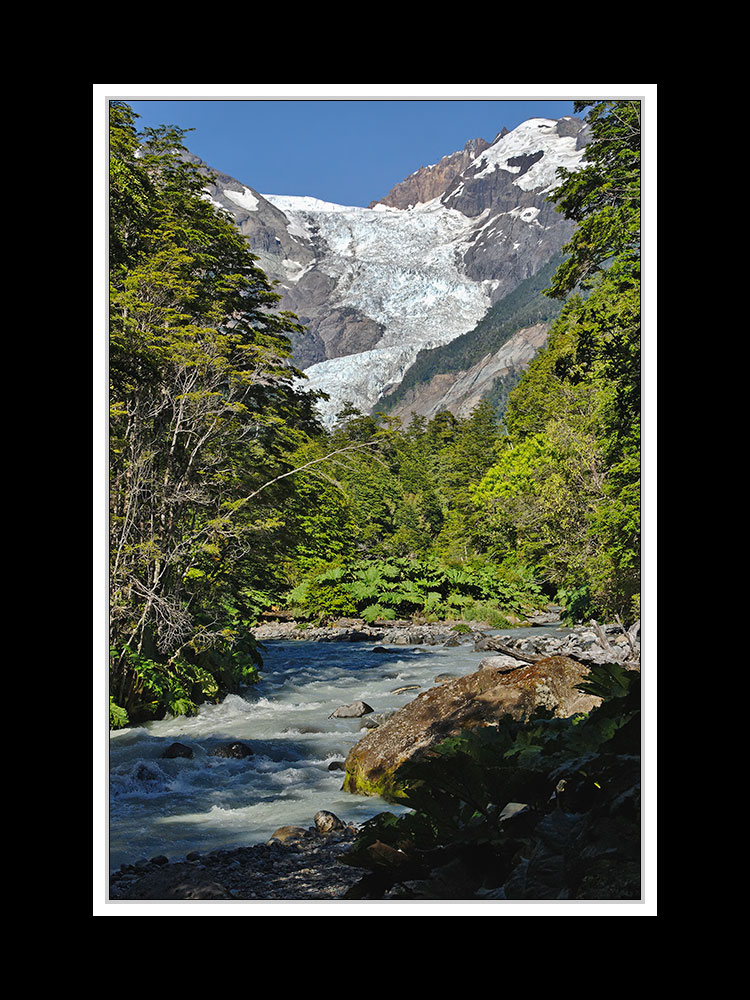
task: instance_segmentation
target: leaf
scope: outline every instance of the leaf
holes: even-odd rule
[[[605,699],[624,697],[628,692],[635,676],[638,676],[638,672],[630,670],[618,664],[595,664],[590,666],[587,678],[577,685],[577,690]]]
[[[378,604],[369,605],[361,612],[361,616],[366,622],[370,623],[379,619],[384,620],[391,620],[396,618],[395,611],[391,608],[384,607]]]

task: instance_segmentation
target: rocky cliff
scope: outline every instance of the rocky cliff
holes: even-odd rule
[[[368,207],[373,208],[379,204],[398,209],[408,209],[418,204],[428,202],[443,195],[447,190],[454,179],[469,167],[473,159],[490,145],[483,138],[468,141],[463,150],[445,156],[438,163],[420,168],[393,188],[385,198],[371,203]]]
[[[412,412],[431,419],[439,410],[448,410],[459,418],[468,417],[476,406],[486,397],[501,390],[503,384],[512,387],[538,351],[546,342],[549,324],[540,322],[531,327],[520,329],[497,351],[487,355],[465,371],[437,373],[429,380],[408,390],[397,404],[389,409],[389,415],[400,417],[404,423],[408,423]]]

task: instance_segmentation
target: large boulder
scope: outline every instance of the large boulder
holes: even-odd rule
[[[577,687],[589,672],[586,666],[567,657],[551,656],[509,671],[507,665],[486,665],[472,674],[432,687],[407,704],[376,729],[369,732],[350,751],[346,759],[343,789],[356,794],[379,795],[390,801],[397,801],[402,795],[396,771],[407,761],[423,756],[437,743],[465,729],[495,723],[508,715],[516,720],[527,720],[539,707],[551,711],[557,717],[563,718],[590,711],[600,704],[600,699],[583,693]]]

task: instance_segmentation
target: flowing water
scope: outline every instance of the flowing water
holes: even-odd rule
[[[362,822],[382,811],[403,812],[380,798],[357,796],[341,791],[343,771],[327,769],[333,761],[343,761],[351,747],[366,734],[362,724],[380,713],[399,708],[431,686],[439,673],[462,676],[474,671],[486,653],[474,651],[472,641],[458,646],[387,646],[375,653],[372,643],[287,641],[266,643],[261,682],[215,705],[203,706],[197,716],[166,719],[110,733],[109,750],[109,869],[161,854],[176,862],[192,851],[204,853],[217,848],[247,846],[267,840],[278,827],[289,824],[309,827],[317,810],[328,809],[345,821]],[[328,718],[339,706],[360,700],[369,704],[377,714],[355,719]],[[211,750],[226,742],[246,742],[254,754],[242,760],[211,755]],[[163,759],[163,751],[174,741],[191,747],[194,757]],[[512,630],[514,637],[555,632],[554,626]]]

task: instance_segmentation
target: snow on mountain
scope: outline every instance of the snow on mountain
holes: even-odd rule
[[[330,419],[347,399],[367,412],[377,401],[386,386],[399,379],[420,348],[438,346],[471,329],[488,310],[495,281],[472,281],[461,272],[460,263],[465,241],[475,226],[474,220],[441,205],[438,200],[409,209],[342,207],[303,198],[263,195],[290,220],[290,231],[301,228],[325,243],[327,251],[316,267],[335,282],[329,307],[356,309],[383,327],[382,336],[368,350],[321,361],[305,369],[309,386],[332,394],[329,403],[322,406],[323,415]]]
[[[344,206],[305,196],[262,194],[222,174],[207,189],[207,197],[231,212],[282,296],[281,307],[296,313],[308,332],[293,342],[296,363],[305,370],[307,388],[322,389],[332,398],[320,407],[323,420],[330,422],[346,400],[369,413],[388,388],[399,383],[420,349],[440,346],[473,329],[495,303],[543,266],[571,235],[573,225],[556,213],[546,197],[558,182],[556,168],[579,169],[584,156],[585,126],[576,118],[529,120],[512,131],[502,130],[490,146],[482,140],[468,143],[459,160],[446,156],[445,188],[429,201],[413,203],[413,191],[435,191],[435,183],[415,185],[394,200],[405,207],[394,207],[387,198],[368,207]]]
[[[505,135],[500,142],[493,144],[481,155],[484,165],[473,177],[483,177],[496,170],[502,170],[518,175],[513,183],[524,192],[542,188],[542,193],[547,193],[559,184],[556,174],[557,167],[564,167],[572,171],[580,168],[584,150],[578,147],[577,135],[560,135],[557,120],[535,118],[527,121]],[[523,160],[528,157],[537,157],[526,170],[522,172]],[[574,121],[569,118],[561,121]]]

